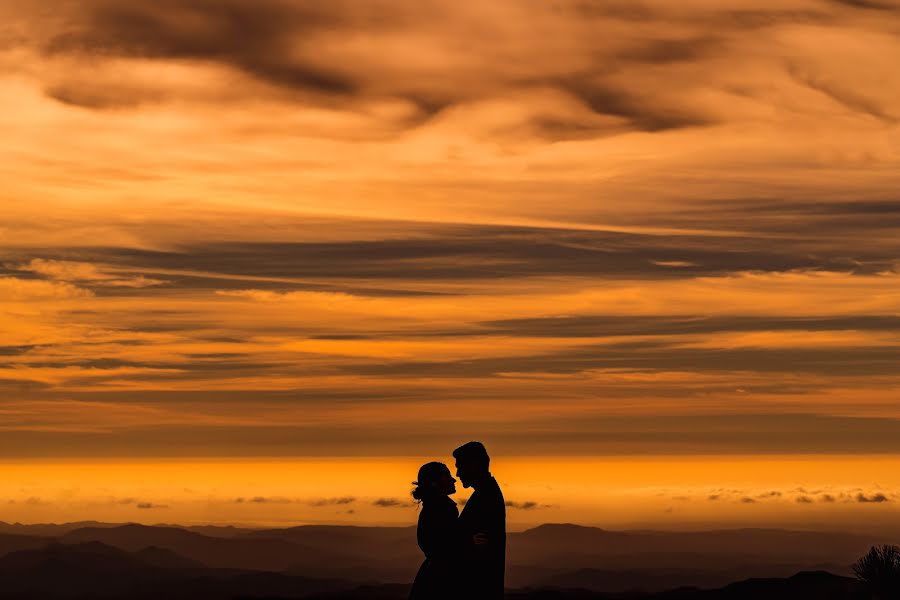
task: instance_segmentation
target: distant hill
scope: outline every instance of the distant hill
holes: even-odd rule
[[[73,522],[61,524],[32,524],[10,523],[0,521],[0,533],[20,535],[28,535],[50,537],[54,537],[62,535],[76,529],[87,527],[114,527],[122,525],[120,524],[111,524],[94,521],[87,521]]]
[[[675,593],[658,595],[660,599],[691,598],[706,600],[749,600],[754,599],[777,600],[795,600],[799,599],[822,600],[863,600],[868,598],[861,586],[856,580],[819,571],[820,572],[802,572],[785,579],[753,579],[737,582],[716,590],[696,591],[679,595]]]
[[[170,572],[144,563],[136,556],[98,542],[91,542],[83,544],[67,545],[55,543],[40,549],[22,550],[10,553],[0,559],[0,588],[3,596],[24,597],[55,597],[74,596],[91,593],[101,596],[122,594],[134,587],[150,582],[164,580]]]
[[[173,527],[180,528],[212,537],[221,537],[228,538],[258,531],[258,528],[252,528],[232,526],[228,525],[224,526],[220,525],[205,525],[183,526],[176,524],[169,524],[162,523],[153,525],[160,527]]]
[[[507,590],[506,600],[869,600],[855,580],[822,572],[803,572],[787,578],[775,579],[751,579],[738,582],[716,589],[697,589],[685,588],[657,593],[629,593],[613,594],[574,589],[558,589],[552,588]],[[313,594],[305,600],[403,600],[405,589],[388,586],[363,588],[334,594]]]
[[[61,598],[95,598],[139,600],[159,599],[224,600],[241,596],[303,597],[315,593],[355,589],[355,584],[338,580],[314,579],[274,573],[205,568],[166,550],[152,548],[132,553],[98,542],[87,542],[75,544],[52,543],[44,548],[12,552],[0,558],[0,599],[43,600]]]
[[[203,563],[181,556],[170,550],[153,546],[149,546],[132,554],[135,558],[145,565],[167,569],[201,569],[207,567]]]
[[[77,529],[88,528],[114,528],[135,523],[112,523],[93,521],[82,521],[57,524],[53,523],[41,524],[33,524],[11,523],[0,521],[0,534],[30,535],[52,537],[60,536]],[[176,528],[191,531],[212,537],[233,537],[250,532],[258,531],[260,529],[225,525],[184,525],[160,523],[151,526],[166,528]]]
[[[16,551],[0,557],[0,572],[5,573],[17,572],[21,573],[33,570],[54,569],[64,570],[72,564],[87,572],[99,571],[104,572],[112,572],[147,566],[139,559],[131,554],[98,542],[89,542],[80,544],[69,545],[57,543],[48,544],[42,548]]]
[[[507,557],[509,567],[508,578],[514,587],[561,585],[599,590],[616,591],[638,588],[653,592],[674,585],[718,585],[748,576],[782,577],[798,571],[827,568],[841,575],[850,575],[849,566],[879,540],[871,536],[837,533],[801,532],[771,529],[744,529],[697,532],[617,532],[569,524],[549,524],[510,535]]]
[[[303,547],[314,548],[332,555],[341,555],[342,563],[323,566],[318,559],[311,561],[309,556],[296,555],[287,572],[296,574],[309,575],[316,573],[329,576],[346,577],[352,572],[355,579],[362,582],[408,582],[412,580],[423,558],[417,544],[415,527],[369,527],[347,526],[320,526],[319,525],[257,531],[242,535],[239,539],[275,538],[289,541]]]
[[[415,526],[399,527],[372,527],[308,525],[279,529],[270,529],[251,531],[239,535],[240,539],[276,538],[299,544],[345,553],[354,553],[367,558],[379,554],[383,556],[408,556],[410,544],[417,554]]]
[[[773,529],[743,529],[685,532],[644,531],[638,532],[612,531],[569,524],[547,524],[519,533],[510,534],[515,540],[510,549],[521,562],[530,562],[532,558],[544,556],[550,551],[565,564],[571,565],[569,555],[586,556],[626,556],[638,554],[669,555],[676,557],[680,554],[717,556],[721,554],[787,558],[803,557],[809,560],[851,562],[878,540],[869,535],[823,532],[810,532]]]
[[[210,567],[281,571],[290,568],[303,556],[310,567],[326,567],[343,563],[347,559],[346,555],[334,553],[322,548],[301,545],[275,537],[266,536],[233,538],[212,537],[175,527],[159,527],[130,524],[116,527],[95,528],[91,527],[74,530],[60,537],[59,541],[66,543],[97,541],[128,551],[135,551],[151,546],[167,549]]]
[[[39,548],[45,546],[52,538],[30,535],[0,534],[0,557],[10,552],[35,548]]]
[[[190,531],[213,537],[235,537],[250,532],[256,531],[256,529],[239,527],[225,526],[188,526],[184,528]],[[176,527],[178,525],[170,525]]]
[[[781,577],[803,570],[826,568],[840,574],[849,574],[849,565],[878,540],[869,536],[838,533],[800,532],[772,529],[744,529],[703,532],[613,531],[568,524],[548,524],[508,535],[508,580],[512,586],[574,585],[603,590],[631,590],[638,582],[647,590],[659,590],[671,585],[719,585],[751,575]],[[415,572],[402,564],[418,566],[421,556],[415,544],[415,528],[304,526],[295,528],[263,530],[243,534],[240,538],[278,538],[304,546],[323,549],[346,556],[346,564],[366,574],[361,579],[399,582],[408,581]],[[293,573],[310,575],[309,566],[299,559],[290,569]],[[327,570],[328,575],[347,577],[346,573]]]
[[[876,543],[893,542],[872,536],[840,533],[790,531],[775,529],[742,529],[690,532],[614,531],[568,524],[548,524],[508,535],[507,584],[513,588],[576,588],[599,593],[655,593],[676,588],[714,588],[751,577],[777,579],[802,571],[828,571],[840,576],[850,575],[849,565]],[[0,556],[16,551],[44,548],[48,542],[76,545],[96,542],[123,551],[143,569],[268,571],[287,578],[326,579],[381,589],[380,584],[409,585],[423,559],[415,541],[415,527],[304,526],[261,530],[212,526],[209,535],[185,527],[105,524],[73,529],[67,525],[29,526],[31,531],[64,531],[56,537],[0,534]]]

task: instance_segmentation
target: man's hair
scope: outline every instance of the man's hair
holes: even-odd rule
[[[457,461],[477,465],[487,470],[489,468],[490,458],[483,444],[477,441],[471,441],[455,449],[452,454]]]

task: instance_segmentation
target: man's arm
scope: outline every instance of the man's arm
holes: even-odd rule
[[[481,546],[498,546],[505,545],[505,504],[502,495],[500,493],[495,497],[491,498],[491,502],[480,507],[479,516],[479,527],[476,533],[473,537],[473,544]]]

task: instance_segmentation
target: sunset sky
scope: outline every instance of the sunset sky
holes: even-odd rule
[[[457,0],[61,0],[49,2],[0,1],[0,521],[54,521],[415,523],[407,493],[418,466],[473,438],[487,443],[516,524],[566,520],[612,527],[632,525],[900,523],[900,264],[900,0],[577,0],[461,2]]]

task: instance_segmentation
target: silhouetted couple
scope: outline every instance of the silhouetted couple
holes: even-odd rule
[[[489,469],[490,459],[484,446],[479,442],[469,442],[452,452],[456,462],[456,475],[465,488],[472,487],[474,491],[460,514],[456,504],[449,496],[456,492],[455,480],[447,466],[440,462],[430,462],[420,468],[412,495],[422,503],[417,532],[418,544],[426,557],[416,576],[410,596],[411,600],[480,599],[503,599],[506,538],[505,503],[501,490]]]

